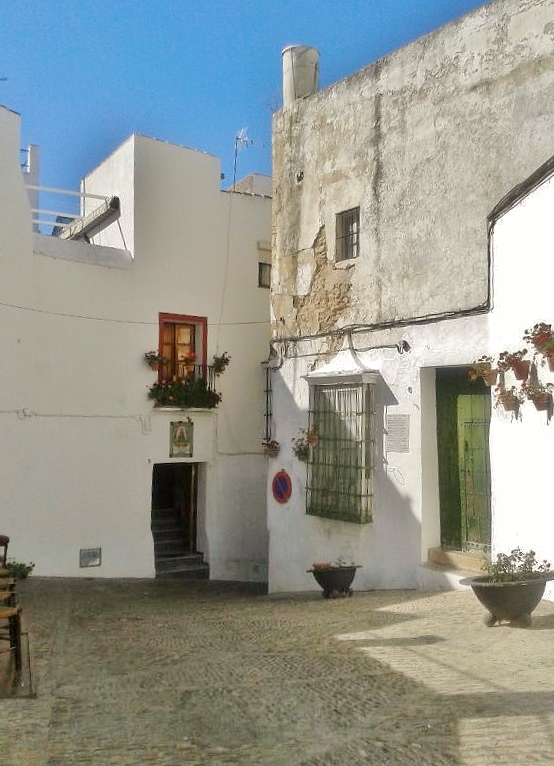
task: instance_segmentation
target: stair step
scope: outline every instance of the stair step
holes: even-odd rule
[[[178,541],[174,542],[168,541],[160,544],[156,543],[154,545],[155,558],[164,557],[162,558],[173,557],[182,557],[187,556],[189,552],[189,548],[185,545],[183,541]]]
[[[174,570],[170,571],[156,572],[156,580],[209,580],[209,567],[206,563],[201,566],[194,569]]]
[[[202,554],[182,554],[180,555],[155,556],[155,562],[156,574],[163,572],[187,570],[192,570],[209,566],[203,560]]]
[[[185,545],[185,539],[182,531],[178,532],[160,532],[160,534],[151,535],[154,539],[154,545],[166,545],[168,544],[173,545],[176,543],[179,545]]]

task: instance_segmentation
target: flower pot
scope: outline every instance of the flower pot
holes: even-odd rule
[[[279,452],[279,447],[264,447],[264,454],[269,457],[274,458],[278,456]]]
[[[533,397],[529,397],[538,411],[544,411],[548,410],[550,406],[551,396],[548,392],[544,394],[538,395]]]
[[[503,407],[507,411],[517,411],[519,404],[517,397],[513,394],[509,392],[499,393],[499,400]]]
[[[498,376],[498,370],[494,369],[489,371],[483,372],[481,376],[486,386],[492,386],[496,384]]]
[[[489,576],[476,577],[469,583],[476,596],[489,612],[485,619],[485,623],[490,627],[503,620],[515,622],[524,627],[528,626],[531,622],[531,613],[539,603],[544,593],[547,578],[537,572],[535,579],[503,582],[491,582]]]
[[[324,598],[336,598],[337,596],[344,595],[352,596],[352,588],[350,587],[354,579],[356,570],[360,565],[353,565],[349,566],[334,567],[306,570],[312,573],[316,581],[323,590],[322,594]]]
[[[157,361],[150,361],[148,363],[150,367],[153,371],[158,371],[159,367],[159,362]]]
[[[529,374],[530,364],[530,360],[522,360],[518,362],[513,362],[511,367],[515,376],[517,380],[521,381],[526,380]]]

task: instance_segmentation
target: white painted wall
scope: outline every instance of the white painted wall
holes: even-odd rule
[[[356,349],[408,341],[411,351],[401,355],[391,348],[358,353],[358,357],[366,368],[379,370],[381,378],[376,397],[377,454],[373,521],[365,526],[306,515],[305,481],[307,467],[296,459],[292,451],[292,441],[307,424],[309,399],[308,384],[304,377],[316,359],[307,343],[297,344],[298,359],[287,359],[273,375],[275,435],[281,446],[278,457],[271,460],[268,484],[268,515],[270,535],[269,585],[272,592],[319,589],[308,570],[313,562],[345,558],[363,566],[356,575],[356,588],[416,587],[418,581],[420,564],[427,560],[427,548],[440,545],[434,369],[440,366],[468,365],[475,359],[475,350],[488,346],[488,317],[480,316],[388,331],[355,334]],[[388,413],[410,415],[409,453],[385,453],[385,422]],[[281,506],[272,498],[271,481],[276,471],[282,468],[291,476],[293,488],[291,499]],[[335,359],[340,360],[344,352],[340,352]]]
[[[265,506],[265,462],[260,449],[264,406],[263,379],[260,363],[267,355],[268,325],[268,291],[257,287],[258,265],[257,241],[270,239],[270,198],[220,191],[220,161],[207,155],[134,135],[82,182],[87,192],[119,195],[123,212],[120,219],[95,238],[96,245],[60,242],[32,234],[29,207],[17,161],[19,153],[19,116],[0,108],[0,319],[4,328],[0,341],[5,363],[1,368],[0,415],[4,437],[0,442],[1,532],[10,536],[10,556],[36,563],[36,575],[151,577],[155,572],[150,524],[152,467],[156,462],[169,462],[169,423],[183,417],[181,410],[154,410],[146,394],[156,375],[144,364],[143,353],[158,346],[158,312],[208,316],[208,363],[215,352],[229,351],[233,361],[219,381],[224,400],[219,411],[189,410],[194,423],[194,460],[201,464],[199,536],[214,577],[260,580],[267,568],[267,539]],[[102,547],[102,567],[79,570],[79,548]]]

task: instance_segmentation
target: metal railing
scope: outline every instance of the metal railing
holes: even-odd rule
[[[119,215],[119,201],[117,197],[65,190],[51,187],[46,187],[27,184],[31,204],[32,224],[35,232],[63,238],[88,239],[85,221],[90,220],[90,229],[100,230]],[[98,200],[102,203],[93,210],[86,210],[85,201],[89,199]],[[78,210],[72,204],[77,198],[79,202]],[[39,205],[39,193],[41,202],[45,201],[47,206]],[[59,203],[63,197],[65,202]],[[64,209],[55,209],[59,207]]]

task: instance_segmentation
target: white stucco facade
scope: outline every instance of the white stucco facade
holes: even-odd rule
[[[82,182],[87,192],[119,196],[122,216],[87,244],[32,233],[28,199],[19,167],[19,115],[0,107],[0,244],[2,344],[3,357],[0,413],[4,437],[0,440],[2,485],[1,532],[10,536],[10,557],[36,563],[36,575],[122,577],[154,577],[154,555],[151,524],[153,465],[192,461],[198,467],[197,549],[203,552],[212,579],[263,580],[267,570],[267,535],[265,511],[266,458],[261,454],[265,404],[262,362],[267,356],[268,326],[268,291],[258,287],[258,242],[270,239],[271,202],[269,196],[221,191],[219,160],[208,155],[140,136],[132,136]],[[144,352],[158,348],[159,312],[207,318],[207,360],[226,351],[232,363],[216,383],[223,399],[216,410],[156,409],[146,395],[156,376],[144,362]],[[169,423],[188,417],[194,422],[194,446],[191,458],[169,458]],[[79,551],[101,547],[102,565],[85,570],[79,567]]]
[[[462,375],[479,356],[523,347],[523,331],[537,322],[554,322],[549,300],[551,229],[546,198],[552,199],[550,180],[489,221],[496,204],[551,156],[554,150],[549,126],[554,116],[549,93],[554,83],[551,66],[533,67],[532,62],[549,60],[551,45],[546,19],[554,17],[554,3],[497,0],[319,93],[297,101],[274,117],[274,214],[272,312],[274,438],[282,445],[272,464],[268,484],[268,521],[270,537],[269,591],[310,590],[318,587],[307,571],[314,562],[345,559],[362,566],[356,575],[356,588],[448,587],[453,583],[448,573],[426,567],[430,549],[441,547],[441,499],[437,412],[437,376],[452,370]],[[374,422],[373,521],[358,524],[306,514],[306,465],[295,458],[291,442],[309,424],[309,376],[331,364],[338,371],[377,371]],[[521,545],[554,562],[552,523],[545,511],[544,484],[552,435],[548,418],[526,401],[517,420],[496,405],[493,392],[489,445],[492,519],[490,545],[493,554]],[[337,263],[337,215],[359,207],[359,256]],[[286,471],[292,479],[292,495],[286,504],[274,501],[271,480],[278,468]],[[404,446],[387,447],[387,422],[401,414]],[[554,382],[547,368],[539,365],[539,375]],[[506,386],[515,383],[506,372]]]

